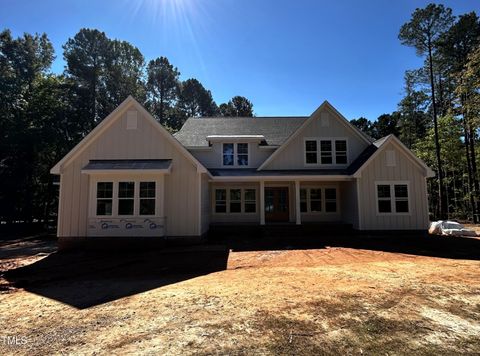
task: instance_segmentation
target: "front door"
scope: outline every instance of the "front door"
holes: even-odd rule
[[[288,187],[265,187],[265,220],[269,222],[289,222],[289,212]]]

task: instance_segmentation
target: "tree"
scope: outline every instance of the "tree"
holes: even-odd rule
[[[253,117],[253,105],[246,97],[240,96],[235,96],[226,103],[222,103],[219,107],[219,112],[221,116],[230,117]]]
[[[412,15],[411,20],[403,25],[400,30],[399,37],[402,44],[415,48],[418,56],[427,56],[429,71],[431,93],[432,111],[434,127],[435,141],[435,149],[437,162],[438,176],[439,212],[442,219],[445,215],[445,206],[444,202],[445,198],[444,192],[442,164],[438,129],[436,99],[435,96],[435,87],[433,65],[433,55],[437,48],[437,41],[448,29],[454,21],[451,9],[445,7],[442,5],[430,4],[424,9],[417,8]]]
[[[378,137],[374,123],[373,123],[369,120],[363,117],[359,117],[361,118],[349,120],[351,121],[349,122],[356,127],[364,133],[373,138],[378,138]]]
[[[175,126],[175,123],[169,121],[169,115],[177,100],[180,83],[179,82],[180,73],[177,68],[170,64],[166,57],[160,57],[150,61],[147,68],[147,105],[151,110],[152,113],[161,124],[168,126]]]
[[[398,112],[394,112],[391,114],[383,114],[378,117],[376,123],[375,121],[375,126],[377,134],[379,138],[387,136],[391,134],[398,136],[399,134],[398,124],[399,124],[400,115]]]

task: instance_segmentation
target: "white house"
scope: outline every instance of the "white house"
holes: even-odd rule
[[[434,173],[393,135],[374,141],[354,127],[326,101],[308,117],[189,118],[176,135],[171,135],[133,98],[129,97],[50,170],[52,174],[60,175],[58,234],[60,240],[107,237],[196,237],[204,235],[214,223],[267,225],[273,223],[297,224],[334,222],[348,224],[358,230],[426,230],[428,226],[428,212],[426,179]]]

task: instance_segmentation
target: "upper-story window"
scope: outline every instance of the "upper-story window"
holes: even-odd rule
[[[320,139],[310,138],[305,140],[305,164],[310,165],[330,165],[335,164],[340,165],[348,163],[347,148],[347,139]]]
[[[248,166],[249,160],[248,143],[223,143],[222,148],[223,160],[222,158],[223,166]]]

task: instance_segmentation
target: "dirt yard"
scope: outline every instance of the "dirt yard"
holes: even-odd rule
[[[38,266],[35,273],[2,279],[0,293],[0,354],[24,354],[33,355],[56,354],[164,354],[168,355],[191,354],[266,354],[271,355],[374,354],[480,354],[480,256],[477,241],[470,241],[468,259],[451,252],[449,256],[420,248],[407,250],[412,253],[386,252],[379,248],[326,247],[317,249],[272,250],[229,253],[227,268],[213,273],[173,272],[160,268],[149,273],[140,273],[140,267],[130,260],[115,264],[93,257],[52,253],[54,242],[36,241],[1,244],[0,267],[3,271],[13,270],[22,265]],[[95,273],[83,273],[85,266],[104,266]],[[436,237],[427,243],[436,244]]]

